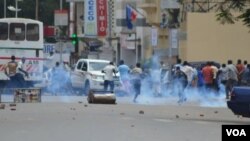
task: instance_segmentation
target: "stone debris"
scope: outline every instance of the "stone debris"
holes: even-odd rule
[[[84,103],[82,101],[78,101],[79,105],[80,104]]]
[[[144,112],[145,111],[141,110],[140,109],[139,114],[144,114]]]
[[[200,117],[204,117],[204,114],[200,114]]]
[[[16,106],[16,104],[14,103],[10,103],[9,106],[12,107]]]
[[[179,118],[179,115],[176,115],[176,118]]]
[[[75,117],[73,117],[72,120],[75,120]]]
[[[131,127],[134,127],[134,125],[131,125]]]
[[[85,103],[84,107],[88,107],[87,103],[86,105]]]
[[[217,112],[219,111],[214,111],[215,114],[219,113]]]
[[[120,115],[125,115],[125,113],[120,113]]]
[[[0,109],[5,109],[5,104],[0,104]]]
[[[14,111],[16,110],[16,108],[12,108],[9,110]]]
[[[77,110],[74,108],[70,108],[70,110]]]
[[[186,113],[186,117],[187,116],[190,114]]]

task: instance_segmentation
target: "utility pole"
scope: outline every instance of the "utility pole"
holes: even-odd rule
[[[16,11],[15,15],[17,19],[18,15],[18,0],[15,0],[16,4],[16,8],[15,13]]]
[[[113,48],[112,49],[112,59],[114,63],[116,60],[116,54],[113,46],[112,45],[112,38],[111,40],[112,36],[112,4],[111,0],[109,0],[108,3],[108,32],[109,30],[108,35],[109,36],[108,39],[109,47]]]
[[[60,10],[62,10],[62,6],[63,8],[62,4],[63,6],[62,1],[62,0],[60,0]]]
[[[6,0],[4,0],[4,18],[6,18]]]
[[[35,14],[36,12],[35,19],[38,20],[38,16],[39,6],[39,0],[36,0],[36,10]]]

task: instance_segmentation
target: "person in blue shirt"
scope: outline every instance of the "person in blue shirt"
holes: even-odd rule
[[[118,70],[120,74],[120,81],[122,85],[122,88],[127,92],[129,92],[130,88],[129,83],[130,78],[129,77],[130,68],[124,63],[124,60],[121,60],[119,63]]]

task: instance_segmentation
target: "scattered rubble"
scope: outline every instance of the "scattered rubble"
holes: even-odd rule
[[[131,127],[134,127],[134,125],[131,125]]]
[[[176,118],[179,118],[179,115],[176,115]]]
[[[219,111],[214,111],[215,114],[219,113],[217,112]]]
[[[145,111],[141,110],[140,109],[139,114],[144,114],[144,112]]]
[[[12,107],[16,106],[16,103],[10,103],[9,106]]]
[[[0,109],[5,109],[5,104],[0,104]]]
[[[9,110],[14,111],[16,110],[16,108],[12,108]]]
[[[125,115],[125,113],[120,113],[120,115]]]
[[[200,114],[200,117],[204,117],[204,114]]]
[[[86,105],[85,103],[84,107],[88,107],[87,103]]]
[[[80,104],[84,103],[82,101],[78,101],[79,105]]]

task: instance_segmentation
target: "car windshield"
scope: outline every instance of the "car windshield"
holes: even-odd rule
[[[89,70],[92,71],[101,71],[107,64],[108,66],[108,62],[89,62]]]

